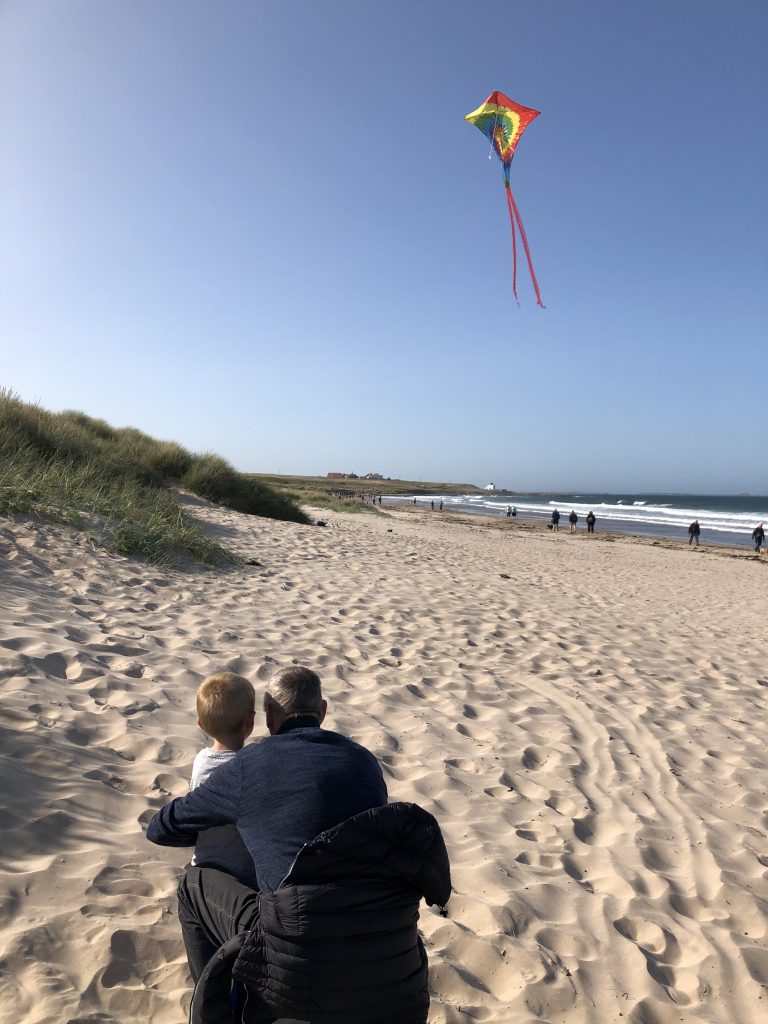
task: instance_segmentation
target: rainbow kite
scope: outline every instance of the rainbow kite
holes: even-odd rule
[[[513,292],[519,307],[517,292],[517,250],[515,221],[519,228],[538,305],[544,308],[533,266],[526,234],[518,208],[511,191],[509,177],[511,164],[515,149],[526,127],[540,112],[516,103],[499,91],[494,91],[481,106],[466,116],[465,120],[475,125],[488,137],[502,164],[507,201],[512,231],[513,263]]]

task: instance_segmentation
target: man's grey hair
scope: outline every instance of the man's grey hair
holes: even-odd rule
[[[268,683],[264,702],[269,704],[276,713],[282,716],[305,714],[322,715],[322,696],[320,679],[313,670],[301,666],[291,666],[278,672]]]

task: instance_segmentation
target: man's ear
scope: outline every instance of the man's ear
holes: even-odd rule
[[[274,726],[275,722],[274,717],[274,709],[270,702],[265,701],[264,706],[265,720],[267,729],[270,735],[274,735]]]
[[[319,716],[319,724],[322,724],[326,716],[327,710],[327,701],[323,698],[321,705],[321,712]]]

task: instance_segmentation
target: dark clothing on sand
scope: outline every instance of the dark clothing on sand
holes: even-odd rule
[[[765,537],[764,530],[762,526],[757,526],[752,534],[752,538],[755,542],[755,549],[758,553],[762,545]]]
[[[589,533],[594,533],[594,529],[596,521],[596,518],[593,512],[590,512],[586,518],[586,522]]]
[[[230,974],[239,984],[245,1024],[266,1024],[282,1016],[324,1024],[425,1024],[429,1003],[426,955],[417,931],[418,907],[421,898],[443,907],[452,889],[447,854],[437,821],[414,804],[398,803],[368,810],[319,835],[302,848],[278,890],[257,896],[228,876],[211,869],[190,868],[179,893],[194,902],[204,890],[207,906],[215,909],[208,922],[224,945],[209,962],[195,990],[190,1020],[194,1024],[221,1024],[229,992]]]
[[[694,540],[697,546],[699,545],[700,528],[698,521],[695,521],[691,523],[688,530],[689,534],[689,547]]]

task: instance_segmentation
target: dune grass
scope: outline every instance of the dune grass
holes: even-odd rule
[[[24,402],[8,389],[0,389],[0,512],[32,512],[51,519],[70,522],[85,529],[111,549],[160,563],[189,558],[211,565],[233,560],[226,550],[185,519],[170,487],[176,483],[200,496],[237,511],[295,522],[309,522],[293,500],[263,483],[233,469],[226,461],[213,454],[194,455],[175,442],[157,440],[133,428],[117,428],[75,410],[56,414]]]
[[[288,496],[297,503],[347,512],[379,512],[378,507],[367,501],[363,503],[359,498],[340,498],[333,492],[338,491],[381,495],[385,504],[389,495],[420,494],[451,494],[482,493],[475,484],[393,480],[342,479],[323,477],[287,476],[271,474],[252,474],[251,477]]]

